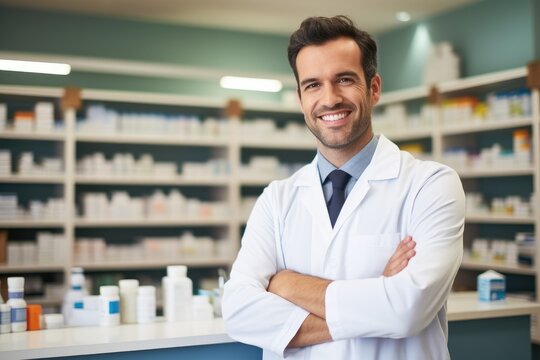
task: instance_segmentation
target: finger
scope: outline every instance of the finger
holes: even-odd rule
[[[410,240],[405,242],[401,242],[398,246],[398,247],[390,259],[391,261],[402,257],[410,250],[415,248],[416,244],[414,241]]]
[[[405,262],[405,266],[411,258],[415,256],[416,254],[415,250],[411,249],[400,255],[400,256],[393,259],[388,263],[388,267],[391,271],[395,271],[395,269],[401,268]]]
[[[400,258],[400,259],[388,264],[388,265],[384,272],[384,275],[388,277],[396,274],[400,272],[408,266],[409,260],[417,253],[413,250],[410,250],[410,251],[406,253],[406,257],[404,258]]]

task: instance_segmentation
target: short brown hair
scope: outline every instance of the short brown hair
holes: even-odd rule
[[[325,17],[311,17],[306,19],[301,23],[300,28],[291,35],[288,48],[288,60],[290,65],[293,70],[297,83],[299,82],[296,61],[297,56],[301,49],[310,45],[320,45],[330,40],[334,40],[341,37],[345,37],[353,39],[357,44],[361,51],[362,67],[368,87],[377,72],[377,47],[376,43],[370,34],[357,28],[351,19],[343,15],[339,15],[331,18]]]

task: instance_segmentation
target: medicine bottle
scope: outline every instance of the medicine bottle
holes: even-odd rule
[[[142,286],[138,288],[137,301],[137,322],[141,324],[148,323],[153,323],[156,318],[156,288],[153,286]]]
[[[7,303],[11,308],[11,332],[22,332],[27,330],[26,307],[26,303],[24,299],[24,277],[8,277],[8,299]]]
[[[44,328],[47,329],[56,329],[61,328],[64,324],[64,316],[61,314],[53,313],[55,314],[44,314],[43,317]]]
[[[165,282],[166,310],[166,318],[168,322],[187,321],[191,320],[192,316],[192,300],[193,288],[192,281],[187,276],[187,266],[177,265],[179,266],[167,266],[167,278]]]
[[[122,323],[137,323],[137,293],[139,286],[139,281],[135,279],[124,279],[119,281],[120,297],[120,317]]]
[[[42,306],[39,304],[28,304],[27,307],[27,330],[31,331],[34,330],[40,330],[41,328],[41,324]]]
[[[120,306],[119,301],[120,303],[119,294],[118,296],[119,290],[117,286],[101,286],[100,289],[99,314],[99,324],[102,326],[112,326],[120,324],[120,315],[119,310]]]
[[[192,313],[193,311],[193,321],[205,321],[214,319],[214,310],[209,301],[209,297],[205,295],[194,295],[193,298]]]
[[[72,267],[70,274],[70,288],[65,294],[62,306],[62,313],[64,316],[66,323],[70,326],[73,309],[83,309],[83,298],[88,295],[88,293],[85,287],[85,279],[83,269],[79,267]]]
[[[11,309],[10,305],[6,304],[0,304],[0,334],[4,333],[8,333],[11,332]]]

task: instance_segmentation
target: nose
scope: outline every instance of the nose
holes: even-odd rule
[[[323,105],[329,108],[333,108],[336,105],[341,103],[343,99],[339,88],[335,86],[331,85],[328,85],[323,87],[323,91],[322,92],[320,102],[321,100],[321,105]]]

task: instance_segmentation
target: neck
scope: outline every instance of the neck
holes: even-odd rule
[[[358,141],[343,148],[336,149],[327,147],[318,141],[318,149],[323,156],[333,165],[337,168],[339,168],[342,166],[366,146],[370,142],[373,137],[373,133],[370,127],[365,134],[366,135],[361,137]]]

